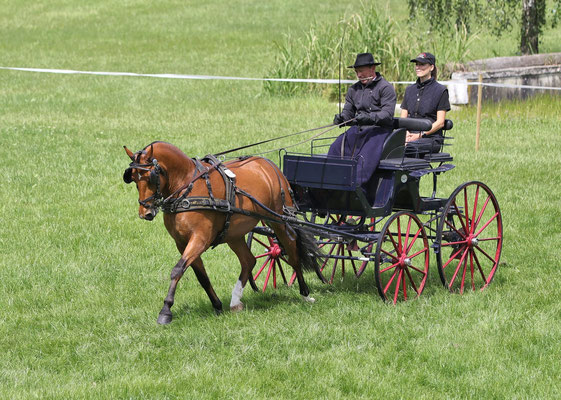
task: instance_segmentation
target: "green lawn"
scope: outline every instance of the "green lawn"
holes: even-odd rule
[[[245,312],[216,317],[205,293],[189,270],[178,287],[172,325],[161,327],[155,321],[168,287],[170,270],[180,257],[159,216],[151,224],[137,218],[137,190],[121,181],[129,161],[121,146],[137,150],[156,139],[172,142],[192,157],[329,123],[338,106],[318,97],[276,98],[263,94],[260,82],[200,81],[40,74],[0,70],[0,156],[3,167],[0,201],[0,398],[131,398],[135,399],[224,398],[556,398],[560,397],[559,368],[561,329],[560,260],[561,220],[560,158],[561,98],[542,97],[521,103],[484,104],[480,151],[474,152],[475,109],[452,111],[455,167],[439,180],[439,194],[445,198],[462,182],[481,179],[495,192],[503,212],[504,242],[502,261],[494,282],[486,292],[452,296],[441,287],[433,261],[429,285],[420,299],[395,306],[384,304],[376,293],[372,268],[358,280],[349,276],[331,286],[322,285],[312,274],[307,276],[316,304],[302,303],[297,288],[282,288],[261,293],[244,292]],[[96,6],[68,0],[53,2],[2,2],[0,9],[0,65],[164,73],[261,76],[268,71],[274,48],[271,43],[289,30],[299,32],[314,18],[334,21],[352,5],[339,2],[164,2],[155,7],[151,2],[96,2]],[[203,256],[211,281],[226,307],[240,268],[229,248],[221,245]],[[296,143],[302,138],[291,138],[282,144]]]

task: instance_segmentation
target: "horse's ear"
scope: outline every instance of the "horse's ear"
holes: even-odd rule
[[[130,158],[133,162],[134,160],[134,153],[125,146],[123,146],[127,154]]]
[[[153,144],[150,144],[149,149],[147,153],[147,159],[150,160],[152,159],[153,153]]]

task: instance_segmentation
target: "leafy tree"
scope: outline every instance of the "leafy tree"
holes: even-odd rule
[[[550,16],[547,18],[547,0],[407,0],[411,19],[419,18],[429,23],[431,29],[443,33],[450,30],[454,26],[464,26],[469,33],[475,24],[485,26],[491,30],[494,35],[499,36],[506,32],[511,31],[514,26],[520,26],[520,50],[522,54],[538,53],[539,47],[539,37],[548,23],[554,28],[559,21],[561,10],[561,0],[550,0]]]

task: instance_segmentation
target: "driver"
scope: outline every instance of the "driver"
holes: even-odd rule
[[[347,93],[343,110],[340,114],[336,114],[333,123],[340,126],[349,125],[354,125],[344,133],[340,135],[330,147],[328,156],[351,157],[359,158],[357,169],[357,183],[366,188],[365,185],[370,179],[379,162],[384,141],[393,128],[393,119],[396,103],[396,94],[392,85],[382,77],[380,73],[376,71],[376,66],[381,64],[375,61],[372,53],[359,53],[356,57],[355,63],[347,68],[354,68],[358,81],[350,87]]]

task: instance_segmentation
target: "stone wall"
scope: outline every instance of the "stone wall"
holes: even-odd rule
[[[502,57],[473,61],[468,63],[459,71],[452,73],[452,81],[448,85],[451,102],[455,104],[477,104],[477,85],[467,85],[468,82],[478,82],[479,74],[483,75],[483,83],[511,85],[518,86],[518,85],[548,87],[561,87],[561,53],[550,53],[516,57]],[[561,96],[561,90],[552,90],[483,86],[483,101],[499,101],[503,99],[522,99],[542,93],[548,93]]]

